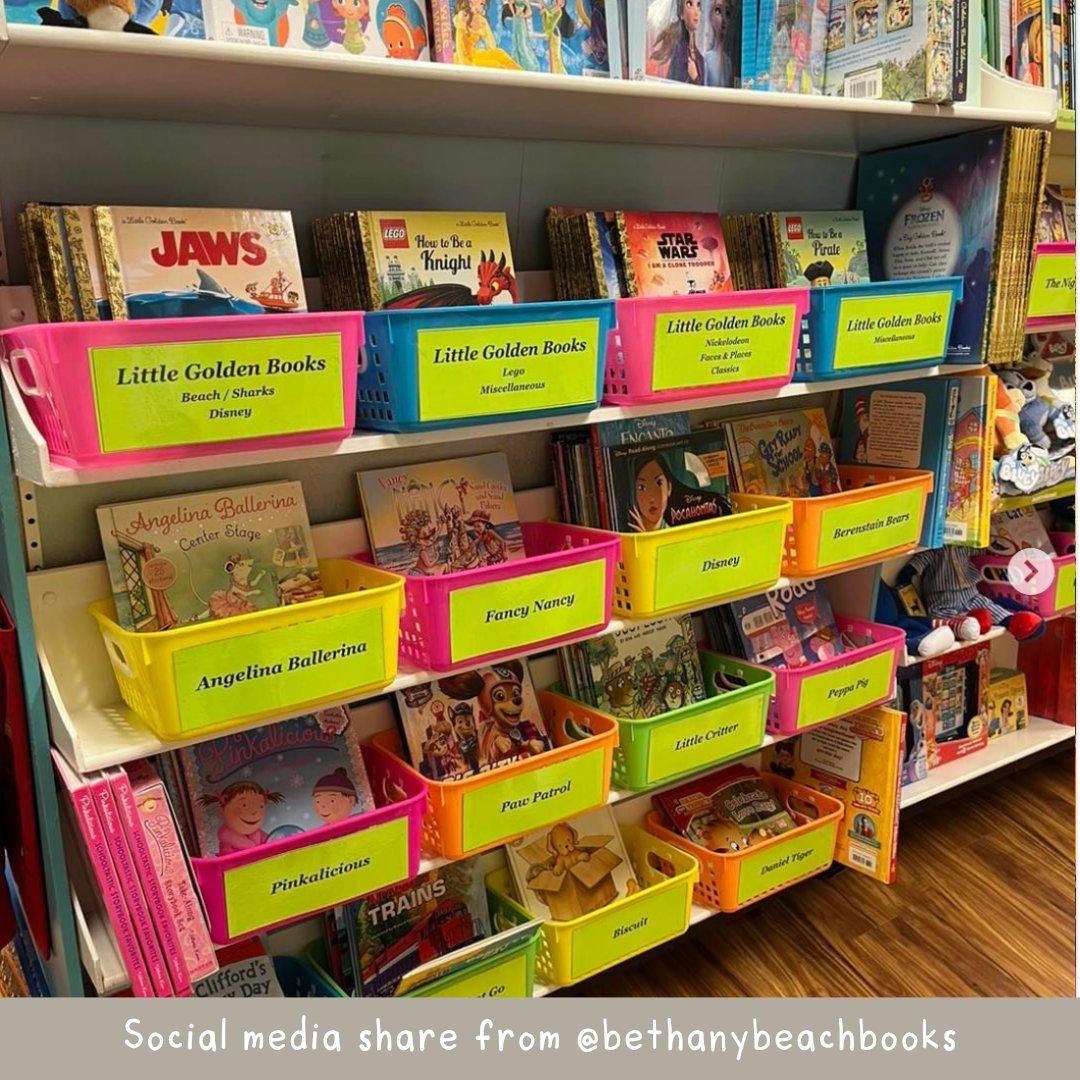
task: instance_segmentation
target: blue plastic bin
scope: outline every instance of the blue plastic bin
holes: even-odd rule
[[[962,297],[963,277],[953,276],[827,286],[809,289],[810,310],[803,324],[793,381],[804,382],[842,378],[858,374],[877,374],[923,367],[943,362],[947,351],[956,304]],[[841,325],[842,312],[846,325],[855,314],[860,320],[868,314],[857,309],[881,307],[875,319],[900,320],[909,317],[899,309],[917,294],[927,295],[926,308],[942,320],[933,324],[933,344],[919,340],[917,334],[909,344],[904,340],[915,328],[904,325],[890,326],[888,322],[873,329],[863,328],[857,333],[868,342],[856,342]],[[885,362],[875,362],[875,355],[887,346],[894,356]],[[875,348],[871,338],[878,332],[889,344]]]
[[[608,342],[614,323],[614,304],[608,299],[491,306],[379,311],[365,314],[363,361],[358,379],[357,429],[403,432],[499,422],[530,416],[555,416],[588,412],[599,403]],[[432,360],[421,367],[421,345],[431,350]],[[555,392],[545,399],[541,386]],[[552,323],[554,339],[544,337]],[[480,391],[480,386],[492,386],[496,392]]]
[[[322,973],[301,959],[291,956],[274,956],[273,961],[278,980],[286,997],[321,997],[340,998],[346,995]]]

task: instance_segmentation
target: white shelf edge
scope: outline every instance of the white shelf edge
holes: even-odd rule
[[[994,640],[1005,635],[1007,632],[1003,626],[994,626],[984,635],[973,641],[958,641],[948,649],[931,657],[913,656],[905,652],[904,658],[899,666],[904,667],[914,666],[931,660],[950,655],[961,650]]]

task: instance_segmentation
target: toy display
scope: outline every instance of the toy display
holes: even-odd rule
[[[988,737],[992,739],[1026,728],[1028,724],[1028,702],[1026,677],[1022,671],[1005,668],[991,669],[987,700]]]
[[[930,657],[946,652],[955,645],[959,634],[971,641],[979,635],[978,621],[973,618],[962,619],[955,628],[947,624],[935,625],[933,619],[908,614],[901,602],[898,590],[881,583],[879,587],[874,621],[898,627],[905,631],[906,650],[909,656]]]

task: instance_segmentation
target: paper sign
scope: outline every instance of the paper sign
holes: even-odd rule
[[[596,404],[598,383],[599,318],[532,323],[509,322],[502,325],[418,330],[417,341],[420,421],[436,421],[505,413],[518,414],[533,411]]]
[[[528,971],[530,960],[530,949],[520,953],[472,975],[467,974],[444,987],[427,994],[421,993],[416,996],[466,998],[522,998],[528,995]]]
[[[606,625],[609,616],[606,606],[607,561],[599,558],[585,563],[453,590],[449,596],[451,656],[455,663],[497,651],[509,650]]]
[[[1059,254],[1041,254],[1036,257],[1029,299],[1028,318],[1043,318],[1051,316],[1074,316],[1076,309],[1076,259],[1073,253]]]
[[[354,833],[299,848],[227,870],[224,875],[224,893],[229,936],[234,937],[345,902],[407,878],[409,872],[408,818],[402,817]]]
[[[920,534],[926,495],[924,488],[914,487],[827,508],[822,512],[816,565],[821,569],[855,560],[868,560],[878,553],[917,543]]]
[[[102,453],[107,453],[327,430],[344,425],[341,335],[329,333],[211,341],[90,348],[89,361]]]
[[[891,649],[847,665],[809,676],[802,680],[796,724],[799,728],[844,716],[880,702],[890,696],[895,670],[895,652]]]
[[[468,850],[488,846],[521,833],[534,831],[554,822],[573,817],[604,802],[604,748],[598,749],[535,769],[517,773],[503,780],[489,782],[466,792],[463,797],[462,848]]]
[[[692,708],[694,714],[684,718],[661,723],[651,727],[647,760],[647,782],[653,784],[689,772],[702,770],[709,766],[750,752],[762,743],[768,695],[760,691],[740,697],[741,692],[736,691]]]
[[[883,296],[842,298],[839,302],[834,369],[843,370],[923,360],[933,360],[945,357],[954,293],[950,290]]]
[[[722,309],[658,314],[655,320],[652,391],[727,385],[731,383],[788,376],[791,363],[793,339],[796,330],[796,309],[793,304],[771,307]]]
[[[829,866],[833,860],[836,829],[835,822],[779,843],[770,843],[757,850],[753,850],[739,859],[739,881],[737,893],[738,904],[743,904],[764,894]]]
[[[1055,612],[1074,607],[1076,601],[1075,597],[1076,567],[1075,560],[1059,566],[1055,592]]]
[[[276,711],[284,712],[304,704],[348,697],[351,692],[377,684],[385,678],[382,610],[377,606],[320,619],[216,640],[177,651],[173,659],[180,727],[187,733],[240,718]]]
[[[786,526],[781,518],[738,529],[701,533],[684,540],[666,538],[656,549],[654,604],[657,611],[689,607],[702,601],[752,593],[772,586],[778,578]]]
[[[690,886],[680,884],[672,886],[656,886],[653,890],[643,891],[637,899],[622,902],[598,915],[592,917],[573,932],[571,966],[571,977],[576,980],[625,958],[643,951],[684,932],[687,924],[686,891]]]

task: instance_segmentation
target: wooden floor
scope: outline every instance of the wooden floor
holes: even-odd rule
[[[891,888],[848,870],[798,885],[736,916],[717,915],[674,943],[577,986],[573,992],[585,996],[1074,996],[1076,967],[1075,788],[1074,750],[1069,748],[947,802],[929,802],[906,813],[902,819],[897,880]]]

